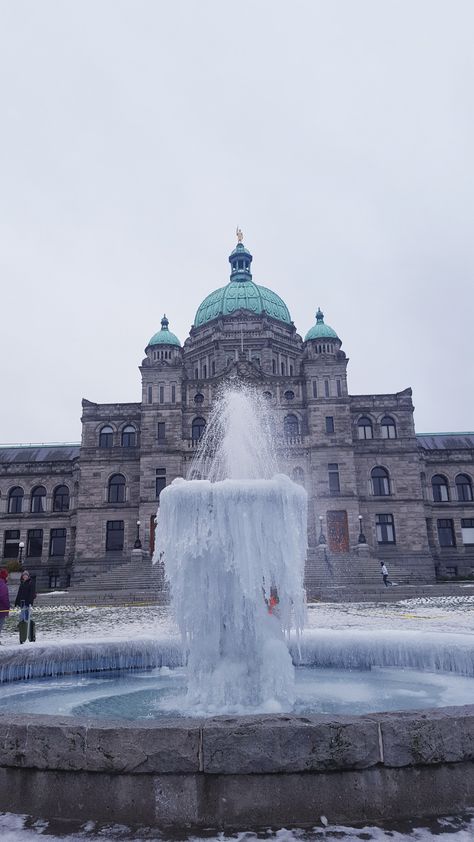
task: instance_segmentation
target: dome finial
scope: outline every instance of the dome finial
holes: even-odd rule
[[[320,324],[323,323],[324,323],[324,314],[319,306],[318,309],[316,313],[316,322]]]
[[[242,243],[243,239],[243,233],[239,226],[237,226],[236,230],[236,234],[238,243]]]
[[[161,322],[161,326],[162,330],[169,330],[169,321],[166,316],[166,314],[164,314],[162,319]]]

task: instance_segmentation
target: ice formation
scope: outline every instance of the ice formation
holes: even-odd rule
[[[245,390],[226,392],[211,417],[200,451],[192,467],[192,474],[201,478],[189,480],[177,479],[161,493],[156,542],[155,561],[163,555],[171,590],[172,605],[188,656],[188,705],[209,712],[237,712],[249,709],[275,711],[292,708],[294,693],[294,670],[286,639],[292,628],[299,634],[304,624],[304,599],[303,580],[307,538],[306,522],[307,496],[305,490],[277,471],[268,412],[260,401]]]

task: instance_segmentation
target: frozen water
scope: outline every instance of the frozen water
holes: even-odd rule
[[[304,598],[303,581],[307,539],[307,492],[284,475],[278,473],[271,437],[271,426],[265,406],[247,390],[226,392],[217,404],[192,469],[201,478],[187,481],[179,478],[161,492],[157,531],[155,561],[164,557],[167,578],[170,582],[172,606],[187,654],[188,682],[187,706],[209,712],[240,712],[247,709],[275,711],[292,706],[294,691],[293,667],[285,637],[293,628],[298,636],[304,624]]]

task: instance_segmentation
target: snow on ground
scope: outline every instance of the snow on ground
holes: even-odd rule
[[[474,632],[474,596],[450,596],[446,597],[415,598],[394,603],[313,603],[308,605],[307,628],[369,628],[404,629],[461,633]],[[34,611],[37,628],[37,640],[43,642],[62,640],[92,640],[106,636],[110,639],[121,639],[177,633],[167,607],[157,606],[125,606],[103,607],[69,606],[38,606]],[[1,638],[2,644],[16,644],[18,640],[17,633],[18,611],[12,611],[5,625]]]
[[[220,833],[206,832],[201,836],[185,836],[180,834],[173,838],[183,842],[275,842],[339,842],[415,842],[471,842],[474,838],[474,818],[472,814],[461,817],[434,820],[431,824],[421,822],[400,828],[393,825],[383,828],[372,826],[355,828],[326,824],[323,816],[320,826],[309,830],[284,829],[257,833],[243,830],[230,836]],[[4,842],[66,842],[149,842],[156,839],[165,842],[171,838],[156,830],[141,828],[135,831],[119,826],[98,826],[93,822],[89,822],[70,833],[47,822],[30,820],[27,816],[0,813],[0,839]]]

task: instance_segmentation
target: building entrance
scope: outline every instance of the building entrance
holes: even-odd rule
[[[328,543],[329,549],[333,552],[349,552],[349,539],[347,511],[343,510],[327,511],[327,523]]]

